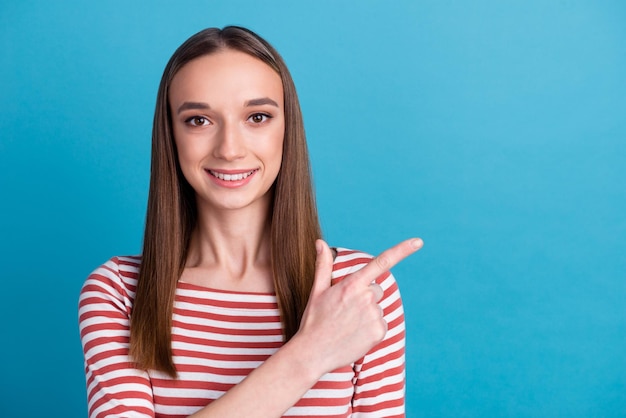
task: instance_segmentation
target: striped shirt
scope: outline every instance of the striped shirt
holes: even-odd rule
[[[114,417],[154,417],[171,418],[186,417],[202,408],[237,384],[282,346],[282,331],[277,301],[275,294],[233,292],[211,289],[178,281],[173,312],[172,344],[173,358],[179,376],[174,379],[160,372],[139,370],[133,367],[129,355],[129,325],[140,263],[140,257],[115,257],[94,271],[87,279],[81,292],[79,304],[80,331],[85,360],[89,416],[93,418]],[[385,293],[380,302],[388,328],[385,338],[360,360],[325,375],[293,406],[285,413],[284,417],[404,417],[405,375],[405,329],[403,308],[397,284],[390,272],[376,279]],[[332,274],[333,284],[364,266],[373,257],[357,251],[338,248]]]

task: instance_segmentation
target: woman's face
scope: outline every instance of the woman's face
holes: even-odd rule
[[[173,131],[182,173],[196,192],[199,209],[228,210],[268,206],[270,199],[269,191],[280,170],[285,126],[282,82],[280,76],[270,67],[258,59],[241,52],[227,49],[192,60],[179,70],[172,80],[169,92],[169,104],[172,117]]]

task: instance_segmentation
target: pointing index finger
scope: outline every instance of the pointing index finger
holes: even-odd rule
[[[423,245],[423,241],[419,238],[413,238],[404,241],[384,251],[373,259],[364,267],[360,270],[354,273],[355,279],[360,281],[368,285],[379,276],[390,269],[405,258],[420,249]]]

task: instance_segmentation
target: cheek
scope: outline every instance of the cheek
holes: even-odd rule
[[[184,174],[187,175],[187,171],[189,166],[192,161],[190,159],[189,147],[184,143],[177,141],[176,146],[177,156],[180,167]]]
[[[194,173],[193,166],[193,161],[190,161],[186,154],[184,153],[184,147],[182,151],[178,146],[178,163],[180,167],[183,176],[187,181],[189,183],[193,185],[195,183],[193,173]]]
[[[175,140],[175,144],[177,155],[178,163],[185,178],[190,184],[194,184],[194,177],[197,176],[197,172],[196,167],[198,167],[199,157],[203,153],[198,148],[198,142],[185,139],[180,140]]]
[[[278,137],[273,139],[272,141],[268,141],[267,145],[264,150],[264,155],[266,155],[267,164],[269,165],[277,171],[281,167],[282,163],[282,159],[284,142],[282,138]]]
[[[206,141],[200,141],[193,137],[177,136],[179,137],[175,137],[175,144],[178,156],[179,162],[182,164],[184,160],[187,163],[192,163],[199,160],[206,152],[204,148]]]
[[[271,140],[267,142],[268,145],[267,150],[267,154],[272,156],[272,160],[275,161],[276,165],[281,166],[283,152],[284,142],[284,125],[280,125],[282,126],[278,126],[276,130],[272,136]]]

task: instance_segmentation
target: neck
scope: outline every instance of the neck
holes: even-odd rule
[[[190,241],[186,263],[186,269],[190,270],[219,271],[219,276],[231,282],[242,282],[250,276],[257,276],[260,271],[270,271],[270,201],[235,210],[209,210],[203,209],[202,205],[198,204],[198,221]],[[218,287],[233,288],[233,283]]]

